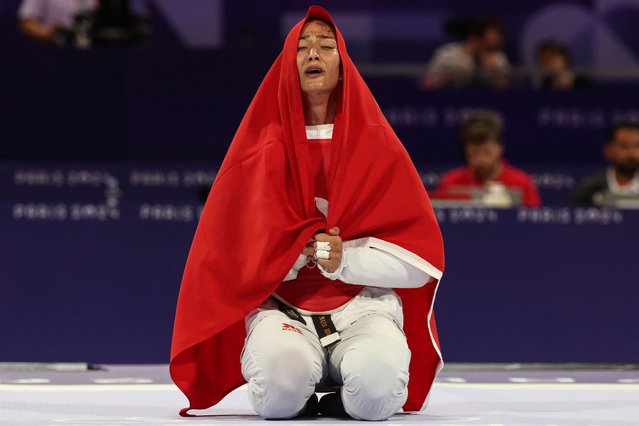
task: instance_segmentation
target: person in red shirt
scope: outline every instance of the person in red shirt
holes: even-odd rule
[[[512,199],[512,193],[519,193],[521,197],[521,204],[526,207],[537,207],[541,205],[541,199],[537,189],[530,176],[523,171],[512,166],[503,157],[504,147],[502,139],[502,121],[496,113],[488,110],[478,110],[468,115],[461,127],[460,137],[466,159],[468,164],[445,173],[433,197],[441,199],[459,199],[468,194],[468,189],[477,188],[486,189],[496,204],[507,206],[517,204],[517,200]],[[490,203],[489,198],[483,198]]]

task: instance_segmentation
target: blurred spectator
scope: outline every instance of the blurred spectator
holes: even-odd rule
[[[468,165],[448,172],[442,177],[440,184],[434,194],[434,198],[455,199],[461,199],[460,195],[468,194],[473,189],[483,192],[481,200],[488,204],[503,206],[511,206],[519,204],[529,207],[535,207],[541,204],[540,196],[531,178],[524,172],[508,164],[502,157],[504,149],[502,138],[503,125],[501,119],[495,112],[488,110],[477,110],[468,115],[460,128],[460,138]]]
[[[76,16],[82,13],[86,13],[95,9],[98,4],[98,0],[23,0],[18,13],[20,21],[20,28],[25,34],[42,41],[60,43],[66,43],[74,26]]]
[[[148,32],[148,16],[145,0],[23,0],[18,13],[20,21],[20,27],[24,33],[38,40],[83,48],[94,46],[117,46],[133,44],[143,40]]]
[[[560,42],[555,40],[545,40],[538,44],[536,50],[536,59],[538,70],[538,81],[535,82],[535,86],[547,89],[556,89],[563,90],[588,87],[590,83],[589,79],[585,76],[576,72],[573,68],[572,60],[570,52],[567,46]]]
[[[447,24],[447,31],[463,37],[464,41],[448,43],[438,48],[429,62],[427,74],[420,84],[424,89],[435,89],[445,87],[466,87],[473,86],[496,87],[505,87],[508,83],[508,75],[510,71],[510,64],[502,49],[504,42],[504,29],[502,21],[496,17],[483,17],[475,19],[455,21]]]
[[[608,141],[604,148],[604,155],[610,165],[607,171],[586,179],[578,188],[573,195],[571,201],[573,205],[618,205],[620,200],[627,198],[639,199],[639,123],[624,121],[613,125],[610,131]]]

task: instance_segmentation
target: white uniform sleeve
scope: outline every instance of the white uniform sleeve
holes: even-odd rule
[[[300,254],[298,258],[292,268],[288,273],[284,279],[283,281],[288,281],[296,279],[298,274],[299,270],[306,265],[307,260],[307,256],[306,255]]]
[[[317,266],[325,277],[333,280],[340,279],[343,283],[389,288],[419,288],[433,279],[429,274],[383,249],[369,245],[361,246],[352,245],[347,240],[343,245],[342,263],[334,273],[330,273],[318,264]]]

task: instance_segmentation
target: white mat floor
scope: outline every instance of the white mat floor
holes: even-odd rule
[[[275,424],[255,416],[247,400],[245,390],[241,388],[231,394],[217,406],[204,412],[205,416],[196,418],[181,418],[177,414],[178,409],[186,404],[184,396],[166,379],[165,366],[131,366],[124,370],[112,369],[108,374],[92,373],[0,373],[0,424],[13,426],[32,425],[76,425],[97,426],[126,425],[159,425],[190,424],[199,426],[226,423],[238,425]],[[602,382],[601,372],[592,371],[593,383],[587,383],[589,372],[540,371],[524,374],[518,372],[516,377],[494,376],[496,384],[477,379],[479,372],[444,373],[432,390],[429,409],[421,414],[399,414],[383,424],[390,425],[412,424],[443,425],[639,425],[639,382],[636,371]],[[330,419],[288,420],[286,424],[352,424],[361,422]]]

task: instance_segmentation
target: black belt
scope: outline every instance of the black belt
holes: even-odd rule
[[[311,315],[313,323],[319,337],[320,344],[324,347],[327,347],[340,341],[341,339],[339,334],[332,320],[330,315],[326,314],[320,315]],[[299,322],[307,326],[308,325],[302,315],[293,308],[287,305],[278,299],[272,298],[278,304],[278,309],[291,319]]]

